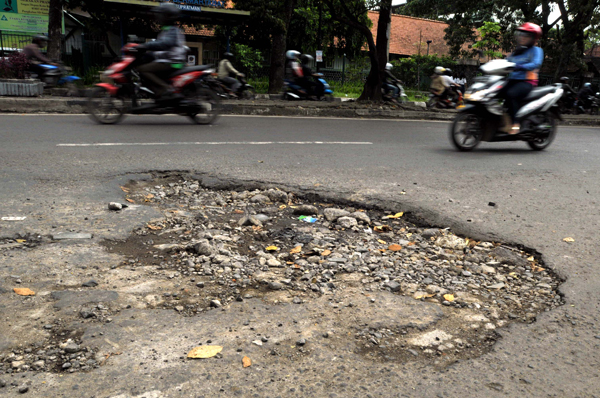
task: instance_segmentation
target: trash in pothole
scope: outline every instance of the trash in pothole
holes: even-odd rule
[[[438,306],[443,316],[425,329],[417,321],[399,327],[390,319],[373,324],[361,323],[361,316],[343,326],[350,333],[362,354],[392,357],[395,351],[408,354],[402,358],[435,357],[441,354],[461,357],[478,355],[486,351],[498,337],[494,330],[512,321],[533,322],[537,314],[564,303],[556,290],[561,281],[541,263],[539,255],[495,242],[478,241],[457,236],[447,229],[427,228],[411,224],[403,212],[340,205],[310,201],[281,190],[207,190],[197,181],[173,177],[147,182],[132,182],[127,185],[127,197],[135,202],[158,207],[165,216],[135,230],[126,242],[104,241],[108,251],[125,255],[127,259],[121,266],[140,271],[145,281],[158,280],[162,290],[144,296],[146,308],[171,308],[186,317],[256,297],[275,306],[295,302],[309,305],[320,297],[326,297],[333,308],[351,308],[354,301],[383,292]],[[427,328],[441,331],[454,338],[447,344],[433,344],[428,348],[411,342],[427,333]],[[298,218],[298,214],[314,216],[318,223],[308,224]],[[392,305],[407,306],[403,300]]]

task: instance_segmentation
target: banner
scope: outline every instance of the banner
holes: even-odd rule
[[[5,31],[31,32],[40,33],[44,33],[48,31],[48,20],[49,0],[0,0],[0,30]]]

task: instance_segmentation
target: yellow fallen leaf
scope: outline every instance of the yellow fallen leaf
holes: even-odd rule
[[[242,363],[244,368],[250,367],[252,364],[251,359],[249,357],[245,356],[242,359]]]
[[[279,247],[275,246],[270,246],[265,249],[265,250],[270,251],[279,251],[280,249]]]
[[[135,203],[134,200],[133,200],[129,198],[124,199],[130,203]]]
[[[16,242],[19,243],[24,243],[27,241],[24,239],[16,239]]]
[[[129,189],[122,186],[119,188],[123,189],[121,190],[127,193],[131,192],[130,191]]]
[[[382,244],[386,244],[388,243],[383,240],[379,239],[378,238],[378,242]]]
[[[571,237],[566,237],[568,238],[564,238],[563,241],[570,243],[576,241]]]
[[[411,233],[408,233],[407,232],[406,237],[410,237],[414,234]]]
[[[201,346],[193,348],[188,354],[187,358],[208,358],[213,357],[222,351],[223,347],[221,346]]]
[[[384,217],[384,218],[389,219],[397,219],[403,216],[404,213],[403,212],[399,212],[394,215],[389,215]]]
[[[375,231],[378,232],[388,232],[392,231],[392,228],[390,226],[386,225],[382,225],[380,226],[376,226],[372,229]]]
[[[454,301],[454,296],[451,294],[447,294],[443,295],[443,298],[447,301],[451,302]]]
[[[413,294],[413,298],[418,300],[422,298],[424,298],[428,295],[426,293],[422,292],[415,292],[417,293]]]
[[[518,274],[516,272],[513,272],[509,273],[509,276],[514,277],[512,278],[518,279]]]
[[[531,262],[535,261],[535,260],[534,256],[531,256],[526,259]]]
[[[149,224],[148,223],[147,227],[152,230],[162,230],[162,227]]]
[[[320,254],[325,257],[331,254],[331,251],[329,250],[325,250]]]
[[[388,247],[388,250],[396,252],[402,250],[402,246],[401,246],[397,244],[393,244]]]
[[[34,296],[35,294],[36,293],[28,288],[15,288],[13,289],[16,294],[23,296]]]
[[[290,254],[296,254],[301,252],[302,248],[301,246],[298,246],[290,250]]]
[[[149,194],[145,196],[145,199],[150,199],[154,198],[154,195],[153,194]]]
[[[244,214],[244,211],[239,209],[237,209],[233,211],[235,212],[233,213],[238,214]]]
[[[285,205],[278,206],[280,207],[278,208],[282,210],[287,208],[287,206],[286,205]]]

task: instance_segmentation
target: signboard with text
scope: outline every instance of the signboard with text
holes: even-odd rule
[[[48,32],[48,20],[49,0],[0,0],[0,30],[5,31],[33,32],[38,33]]]

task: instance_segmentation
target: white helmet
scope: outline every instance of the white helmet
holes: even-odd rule
[[[439,66],[435,68],[434,71],[435,74],[440,75],[445,74],[443,73],[447,70],[443,67]]]
[[[392,70],[393,66],[391,63],[387,63],[385,67],[385,70],[389,71]]]
[[[294,50],[290,50],[286,52],[286,55],[287,59],[288,59],[293,60],[291,59],[296,59],[301,55],[300,52]]]

